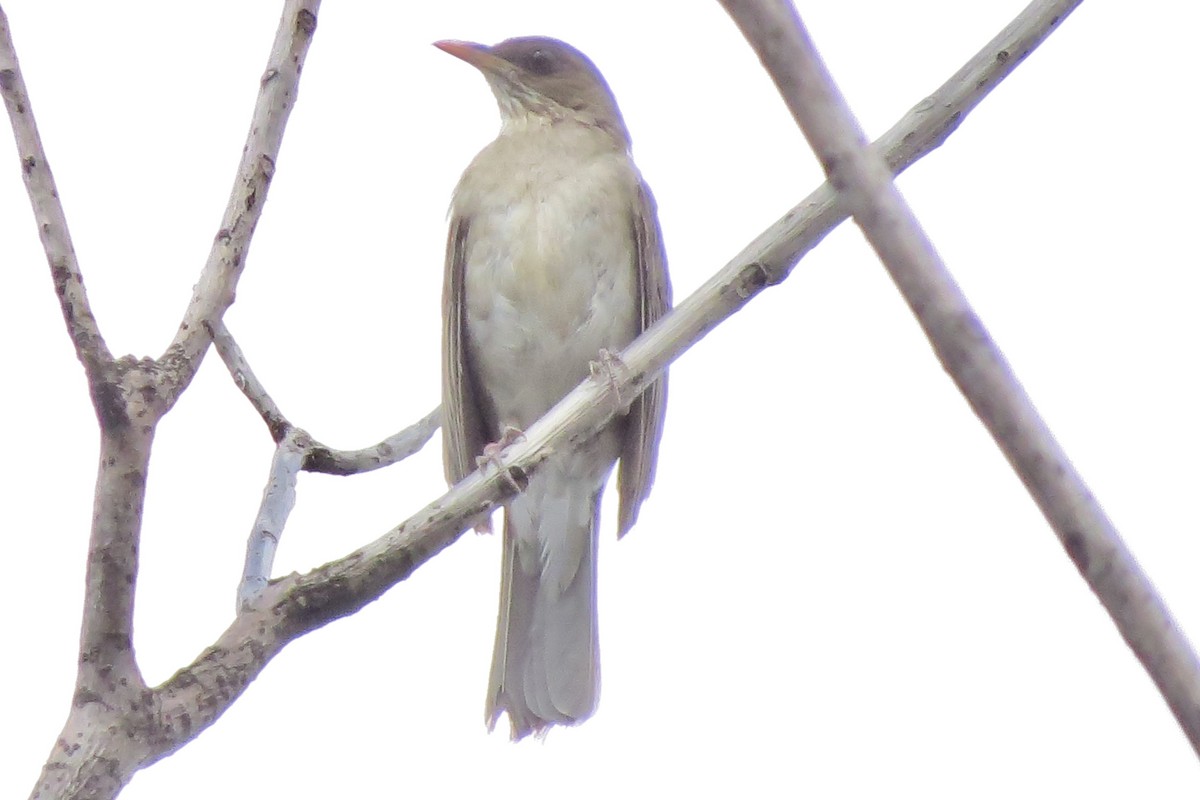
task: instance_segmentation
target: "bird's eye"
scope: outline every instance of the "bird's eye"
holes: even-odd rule
[[[544,50],[538,49],[529,54],[527,66],[530,72],[540,75],[548,75],[554,70],[554,61],[550,53]]]

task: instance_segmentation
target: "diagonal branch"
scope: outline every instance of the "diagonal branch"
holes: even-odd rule
[[[847,216],[836,207],[834,190],[826,183],[746,247],[740,255],[619,354],[625,368],[601,382],[586,380],[525,432],[525,438],[502,453],[499,470],[473,473],[416,515],[359,550],[302,576],[292,575],[270,584],[207,651],[153,692],[162,702],[159,735],[174,747],[212,724],[289,641],[366,606],[442,550],[513,492],[512,479],[519,483],[552,451],[572,447],[590,437],[612,417],[616,408],[610,392],[626,398],[637,395],[673,360],[767,286],[784,280],[798,260]],[[897,171],[938,146],[977,103],[1033,49],[1078,2],[1042,0],[1031,5],[948,82],[889,131],[876,145]]]
[[[304,430],[295,426],[287,419],[254,373],[240,348],[222,321],[206,324],[218,352],[235,382],[266,424],[274,441],[279,445],[289,435],[295,435],[293,446],[299,446],[304,453],[301,469],[310,472],[347,476],[383,468],[408,458],[424,446],[440,426],[440,407],[434,409],[417,422],[373,445],[356,450],[341,450],[330,447],[314,439]]]
[[[253,371],[240,348],[221,319],[203,322],[218,353],[238,388],[246,397],[267,426],[273,441],[278,445],[293,427]]]
[[[315,31],[320,0],[287,0],[272,48],[267,69],[260,81],[260,90],[232,192],[206,263],[175,337],[159,361],[161,366],[163,413],[173,405],[195,376],[211,340],[203,323],[221,319],[234,300],[236,285],[242,273],[252,236],[264,206],[280,149],[285,128],[296,101],[301,70]]]
[[[785,0],[721,0],[764,64],[840,196],[883,263],[924,330],[940,360],[1018,474],[1069,555],[1163,695],[1195,750],[1200,754],[1200,662],[1151,583],[1047,427],[893,183],[887,163],[867,145],[866,138],[819,57],[794,7]]]
[[[90,306],[59,194],[42,144],[12,40],[6,15],[0,8],[0,88],[13,130],[21,165],[22,174],[68,332],[85,371],[94,402],[100,407],[102,393],[109,380],[107,373],[113,361]]]

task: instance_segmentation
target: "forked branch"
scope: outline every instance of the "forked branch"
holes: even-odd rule
[[[269,580],[275,552],[294,504],[296,480],[300,471],[319,472],[343,476],[358,474],[392,465],[419,451],[437,430],[440,424],[440,407],[406,428],[369,447],[353,451],[336,450],[317,441],[306,431],[295,426],[288,420],[254,373],[240,348],[222,321],[207,325],[215,346],[234,381],[265,422],[276,445],[263,498],[248,540],[244,573],[237,592],[237,608],[244,611],[264,589]]]
[[[160,711],[155,692],[144,685],[132,647],[133,602],[149,457],[156,427],[194,377],[210,340],[202,322],[218,320],[230,305],[254,228],[262,212],[286,122],[294,105],[300,70],[315,28],[318,0],[287,0],[225,217],[175,341],[161,359],[112,358],[90,307],[58,194],[50,173],[10,35],[7,17],[0,10],[0,88],[15,136],[24,179],[69,334],[85,370],[101,430],[100,459],[89,548],[76,684],[72,709],[34,790],[34,797],[113,797],[139,768],[163,756],[194,736],[187,718],[167,718]]]

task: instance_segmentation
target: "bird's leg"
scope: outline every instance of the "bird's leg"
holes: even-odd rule
[[[500,440],[486,444],[481,455],[476,459],[477,467],[485,472],[488,465],[495,466],[498,470],[503,468],[500,457],[503,450],[516,443],[524,440],[525,434],[518,428],[509,424],[504,424]],[[513,488],[520,492],[523,488],[514,477],[509,470],[503,470],[505,478]]]
[[[617,380],[618,371],[627,368],[618,355],[605,348],[600,348],[597,360],[589,362],[589,370],[590,376],[594,381],[606,383],[615,398],[617,407],[621,409],[624,405]]]

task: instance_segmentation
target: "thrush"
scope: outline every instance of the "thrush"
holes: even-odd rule
[[[630,136],[605,78],[585,55],[564,42],[544,37],[521,37],[490,46],[460,41],[439,41],[436,46],[481,70],[496,98],[502,123],[499,135],[467,167],[453,194],[445,269],[443,349],[444,454],[447,479],[454,484],[473,470],[487,446],[529,426],[586,377],[599,353],[619,351],[670,308],[670,288],[655,202],[630,155]],[[489,729],[507,711],[514,739],[587,719],[597,707],[600,679],[597,615],[597,533],[601,495],[618,459],[619,536],[631,529],[654,478],[668,387],[664,374],[591,440],[551,455],[505,508],[500,608],[486,708]]]

